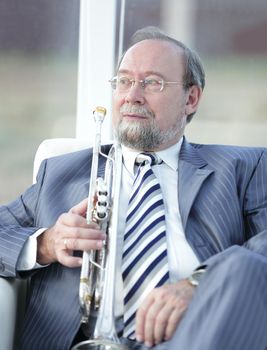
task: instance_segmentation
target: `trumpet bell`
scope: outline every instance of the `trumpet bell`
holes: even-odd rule
[[[71,350],[129,350],[129,348],[127,345],[119,343],[116,343],[109,340],[103,339],[95,339],[91,340],[87,340],[79,343],[74,346]]]

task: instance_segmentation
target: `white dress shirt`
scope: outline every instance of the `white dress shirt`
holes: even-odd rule
[[[169,271],[171,282],[175,282],[182,278],[188,277],[199,264],[197,257],[188,243],[185,237],[180,215],[178,199],[178,162],[182,139],[177,144],[167,149],[156,153],[164,162],[158,165],[153,165],[153,172],[158,179],[162,190],[163,198],[165,209],[167,244]],[[140,152],[131,150],[123,146],[122,148],[123,158],[122,181],[120,195],[120,202],[119,211],[120,215],[118,227],[118,256],[122,256],[123,237],[125,229],[126,218],[128,203],[131,192],[132,185],[135,175],[135,161],[136,157]],[[118,261],[116,288],[116,305],[115,303],[116,316],[123,313],[122,297],[123,293],[123,284],[121,274],[121,260]]]

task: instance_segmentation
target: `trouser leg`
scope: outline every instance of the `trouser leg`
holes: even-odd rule
[[[265,257],[240,247],[232,247],[224,252],[209,259],[207,270],[197,289],[191,304],[172,339],[165,347],[169,350],[257,350],[266,349],[267,345],[267,263]]]

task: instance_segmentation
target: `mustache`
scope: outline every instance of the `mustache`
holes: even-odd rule
[[[154,118],[154,113],[148,109],[142,106],[134,105],[123,104],[120,109],[120,113],[124,113],[135,114],[146,117],[150,118]]]

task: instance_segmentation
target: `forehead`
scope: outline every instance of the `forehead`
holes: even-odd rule
[[[184,59],[183,50],[174,44],[166,41],[158,40],[145,40],[136,44],[129,49],[125,54],[122,60],[118,70],[119,72],[124,71],[128,72],[132,74],[143,74],[156,72],[154,73],[158,74],[168,77],[177,76],[181,76],[184,71]]]

